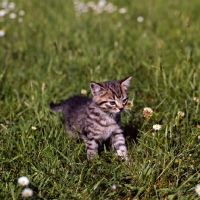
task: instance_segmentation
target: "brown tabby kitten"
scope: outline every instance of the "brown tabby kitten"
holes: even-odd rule
[[[126,78],[118,81],[108,81],[99,83],[93,82],[90,83],[90,87],[92,94],[92,99],[84,96],[73,96],[66,100],[58,104],[51,103],[50,106],[52,110],[63,113],[65,126],[67,132],[73,137],[79,136],[83,139],[86,144],[87,151],[87,155],[89,159],[94,157],[99,147],[103,142],[109,138],[112,146],[116,151],[119,156],[128,161],[128,155],[124,137],[123,132],[121,128],[121,118],[120,114],[123,110],[128,100],[127,90],[132,77],[130,76]]]

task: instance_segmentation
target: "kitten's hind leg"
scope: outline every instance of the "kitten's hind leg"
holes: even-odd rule
[[[87,153],[87,157],[89,160],[94,158],[97,154],[97,150],[99,146],[99,145],[96,140],[92,139],[88,139],[86,142]]]
[[[65,127],[66,131],[69,135],[71,138],[79,138],[79,135],[78,130],[74,129],[76,128],[71,128],[71,125],[70,127],[68,122],[65,122]]]
[[[111,138],[111,143],[112,147],[116,150],[118,156],[119,156],[123,159],[127,161],[128,161],[128,156],[127,147],[126,147],[124,135],[123,136],[122,130],[118,130],[112,134],[110,140]]]

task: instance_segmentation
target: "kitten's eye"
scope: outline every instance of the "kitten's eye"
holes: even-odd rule
[[[125,98],[124,100],[123,98],[123,104],[126,104],[128,99],[129,98]]]
[[[115,101],[109,101],[110,105],[116,105]]]

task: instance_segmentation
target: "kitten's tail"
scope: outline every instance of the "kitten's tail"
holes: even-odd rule
[[[62,112],[63,110],[63,105],[61,103],[55,104],[52,102],[50,104],[50,108],[55,111],[58,112]]]

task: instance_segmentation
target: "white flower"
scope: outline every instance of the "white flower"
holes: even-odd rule
[[[132,101],[128,101],[125,107],[125,109],[131,110],[133,106],[133,102]]]
[[[193,99],[197,104],[199,102],[199,98],[197,97],[193,97]]]
[[[121,21],[120,23],[119,21],[117,24],[117,27],[121,27],[122,25]]]
[[[25,186],[29,184],[29,179],[25,176],[23,176],[18,179],[18,183],[22,186]]]
[[[21,16],[25,15],[25,11],[24,10],[20,10],[19,13],[20,17]]]
[[[141,23],[142,21],[143,23],[144,19],[142,16],[138,16],[137,18],[137,22]]]
[[[6,8],[8,4],[8,2],[7,1],[3,1],[1,5],[3,7],[1,8]]]
[[[17,15],[14,13],[10,13],[9,17],[12,19],[16,18]]]
[[[178,116],[179,118],[183,118],[185,115],[186,114],[182,111],[178,111]]]
[[[4,30],[0,30],[0,37],[3,37],[5,35],[5,31]]]
[[[153,125],[153,128],[155,131],[159,131],[160,130],[162,126],[158,124],[154,124],[156,125]]]
[[[198,184],[195,188],[195,190],[199,197],[200,195],[200,184]]]
[[[33,190],[32,190],[29,188],[25,188],[22,192],[22,197],[29,197],[33,195]]]
[[[99,0],[98,5],[97,3],[98,7],[100,7],[101,8],[105,6],[106,4],[106,0]]]
[[[7,11],[5,10],[0,10],[0,17],[2,17],[7,14]]]
[[[120,8],[119,11],[119,13],[123,14],[127,12],[127,9],[125,8]]]
[[[152,116],[153,112],[153,110],[151,108],[147,107],[146,106],[143,110],[143,116],[146,118],[150,118]]]
[[[87,4],[88,7],[92,9],[96,9],[96,4],[93,2],[89,1]]]
[[[87,94],[87,90],[83,89],[82,88],[81,93],[82,95],[86,95]]]
[[[113,184],[111,187],[112,190],[116,190],[117,188],[116,184]]]
[[[105,11],[109,13],[112,13],[117,10],[117,6],[113,5],[112,3],[108,3],[104,8]]]
[[[34,126],[31,127],[32,130],[36,130],[38,128]]]
[[[88,12],[88,7],[86,5],[82,5],[82,6],[77,7],[77,9],[79,12],[86,13]]]
[[[9,3],[8,8],[10,9],[14,9],[15,8],[15,4],[16,3],[13,2]]]
[[[23,18],[18,18],[18,22],[21,23],[23,22]]]

